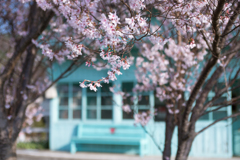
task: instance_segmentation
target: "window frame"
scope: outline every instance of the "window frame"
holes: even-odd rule
[[[61,121],[66,121],[70,120],[77,121],[82,120],[83,116],[83,108],[82,110],[83,106],[83,102],[81,97],[81,104],[81,105],[76,107],[75,109],[73,106],[73,85],[78,83],[67,83],[61,82],[57,84],[57,89],[58,97],[57,95],[58,101],[58,120]],[[58,87],[61,85],[67,85],[68,87],[68,93],[66,95],[62,96],[59,95],[59,92]],[[65,108],[60,105],[60,98],[62,97],[67,97],[68,99],[68,106],[66,107]],[[67,110],[68,112],[68,118],[64,119],[62,117],[61,119],[59,114],[60,110]],[[76,110],[80,110],[81,116],[80,114],[80,118],[73,118],[73,111]],[[83,95],[83,89],[81,89],[82,94],[81,96]]]
[[[130,105],[131,109],[133,113],[133,118],[129,119],[124,119],[123,116],[124,112],[121,108],[122,114],[122,120],[123,122],[127,122],[131,121],[130,122],[134,121],[134,115],[140,111],[138,110],[150,110],[150,111],[152,115],[154,111],[153,107],[155,106],[153,105],[154,103],[153,91],[149,91],[149,92],[136,93],[132,92],[125,92],[127,93],[134,97],[137,100],[134,100],[133,105]],[[140,96],[146,96],[146,94],[149,98],[149,104],[147,105],[139,105],[138,96],[142,95]],[[122,81],[121,84],[121,86],[124,84],[122,83],[131,83],[129,82],[133,83],[133,87],[138,83],[135,81]],[[121,88],[121,91],[123,91],[122,86]],[[123,103],[122,101],[122,105],[124,105]]]
[[[81,88],[81,106],[77,106],[77,108],[73,107],[73,98],[75,97],[73,94],[73,86],[78,83],[70,82],[59,82],[57,85],[57,91],[58,95],[57,97],[58,103],[58,107],[57,109],[58,115],[57,117],[58,121],[75,121],[94,122],[98,121],[105,122],[112,122],[114,119],[114,114],[113,107],[114,105],[112,101],[112,105],[107,105],[103,107],[102,106],[101,104],[102,94],[105,96],[111,96],[113,99],[113,93],[109,92],[106,92],[102,93],[101,91],[101,87],[99,87],[97,92],[95,93],[87,93],[87,88]],[[104,110],[111,110],[112,112],[112,118],[110,119],[102,119],[101,116],[101,111],[104,107]],[[61,96],[59,94],[58,86],[60,86],[61,85],[67,85],[68,87],[68,94]],[[89,107],[87,103],[87,99],[88,95],[91,96],[96,96],[96,106],[90,106],[90,108]],[[97,113],[96,119],[88,119],[87,117],[87,113],[88,109],[94,109],[95,111],[95,108]],[[68,97],[68,103],[67,107],[65,106],[60,106],[60,98],[63,97]],[[65,119],[61,118],[60,119],[60,114],[59,112],[63,110],[67,110],[68,112],[68,118]],[[76,110],[80,110],[81,114],[81,117],[79,118],[73,118],[73,111]]]

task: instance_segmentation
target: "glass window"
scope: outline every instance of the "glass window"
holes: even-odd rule
[[[102,83],[101,86],[102,84],[101,91],[103,93],[113,93],[111,92],[109,87],[112,87],[112,83],[106,84],[108,83]]]
[[[68,88],[69,90],[68,84],[60,84],[60,86],[59,84],[57,88],[59,96],[68,96]]]
[[[227,117],[227,111],[216,111],[214,112],[213,113],[213,120],[217,120],[222,118]]]
[[[138,113],[144,113],[142,112],[149,113],[150,111],[150,109],[143,109],[139,108],[138,111]]]
[[[138,102],[139,105],[149,105],[149,96],[147,95],[142,95],[144,96],[140,96],[140,98]]]
[[[73,116],[72,114],[73,119],[80,119],[81,117],[81,110],[73,110]]]
[[[158,97],[156,97],[156,92],[155,94],[155,98],[154,96],[155,100],[154,108],[156,111],[156,115],[155,113],[154,120],[157,121],[165,121],[166,113],[167,109],[166,111],[165,103],[161,101],[160,101]]]
[[[129,105],[133,105],[134,104],[133,101],[134,97],[132,96],[127,96],[129,97],[124,97],[123,102],[124,105],[128,104]]]
[[[113,95],[109,88],[110,87],[112,86],[112,83],[106,84],[104,83],[98,90],[97,92],[93,91],[88,88],[84,89],[84,91],[86,91],[86,103],[86,110],[83,112],[86,112],[86,118],[89,119],[112,119],[113,115],[112,116]],[[76,83],[76,84],[69,83],[71,84],[60,84],[57,86],[58,90],[59,106],[59,119],[81,119],[82,112],[82,93],[83,89]]]
[[[122,85],[122,91],[125,92],[132,92],[132,91],[134,84],[133,82],[123,82]]]
[[[59,119],[67,119],[69,118],[68,113],[69,113],[68,109],[69,105],[69,101],[68,94],[69,96],[68,90],[69,92],[69,88],[68,84],[59,84],[57,87],[58,94],[59,98]]]
[[[149,95],[141,95],[143,96],[139,96],[138,105],[138,113],[143,113],[144,112],[149,113],[150,111],[150,110]]]
[[[112,110],[113,100],[112,93],[109,88],[110,87],[112,87],[112,83],[106,84],[105,82],[103,85],[102,83],[101,92],[101,119],[112,119],[113,115],[112,114]]]
[[[90,106],[96,106],[97,104],[97,97],[95,96],[88,96],[87,99],[87,105]]]
[[[122,85],[122,91],[126,93],[129,96],[123,97],[123,105],[130,105],[132,111],[129,113],[127,113],[123,111],[123,119],[133,119],[134,117],[134,97],[135,97],[132,91],[132,90],[134,86],[134,82],[123,82]]]
[[[101,119],[112,119],[112,109],[107,109],[109,110],[103,109],[101,111]]]
[[[59,110],[59,118],[62,119],[68,119],[68,110]]]
[[[82,97],[82,88],[77,84],[73,84],[72,89],[73,97]]]
[[[102,106],[107,105],[112,105],[113,100],[112,97],[113,96],[102,96],[101,99],[101,104]]]
[[[123,111],[123,119],[133,119],[134,117],[133,118],[134,112],[133,110],[129,113]]]
[[[68,107],[68,97],[60,97],[59,100],[59,105],[62,107]]]
[[[87,90],[88,95],[89,93],[91,94],[95,94],[100,90],[98,89],[96,93],[94,90],[90,90],[90,88],[88,87],[86,88]]]
[[[209,114],[205,114],[203,115],[198,119],[201,120],[209,120]]]
[[[99,88],[96,93],[95,91],[89,89],[88,87],[87,89],[87,119],[97,119],[97,105],[98,107],[97,102],[97,93],[99,92]]]
[[[72,99],[73,103],[72,101],[72,107],[75,108],[79,108],[81,105],[82,100],[81,97],[73,97]]]
[[[227,97],[219,97],[218,99],[213,102],[213,106],[219,105],[220,104],[224,102],[225,101],[227,101]]]
[[[87,119],[96,119],[97,117],[97,110],[95,109],[87,109]]]
[[[82,88],[77,84],[60,84],[56,87],[58,88],[59,104],[59,119],[70,119],[68,118],[75,119],[80,119],[81,117],[81,112],[82,94]],[[70,109],[71,107],[71,111]]]
[[[75,108],[79,108],[81,107],[82,99],[82,88],[77,84],[73,84],[72,89],[72,107]]]

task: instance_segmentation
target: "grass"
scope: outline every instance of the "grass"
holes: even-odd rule
[[[17,143],[17,148],[20,149],[36,149],[40,150],[49,149],[49,143],[46,141],[41,141],[37,142],[21,142]]]

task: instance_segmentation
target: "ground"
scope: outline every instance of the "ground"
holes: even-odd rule
[[[78,152],[75,154],[73,154],[73,155],[67,152],[61,152],[45,150],[46,151],[30,150],[17,150],[18,158],[18,160],[161,160],[161,157],[159,156],[148,156],[140,157],[136,155],[117,154],[103,153],[80,152]],[[189,160],[240,160],[240,156],[239,158],[195,158],[190,157]]]

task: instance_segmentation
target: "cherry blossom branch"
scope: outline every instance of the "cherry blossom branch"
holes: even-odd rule
[[[205,66],[202,71],[191,93],[186,105],[186,108],[183,114],[182,126],[179,126],[183,128],[181,129],[185,135],[188,133],[189,125],[189,120],[188,122],[189,116],[190,112],[191,114],[192,106],[193,104],[199,91],[204,83],[207,77],[214,66],[217,62],[217,58],[215,57],[218,57],[220,53],[219,43],[220,39],[219,21],[219,17],[222,10],[224,6],[225,2],[225,0],[219,0],[218,3],[218,5],[216,9],[213,14],[212,21],[213,28],[215,35],[214,40],[212,46],[212,50],[213,50],[212,54],[215,55],[215,56],[210,59]]]

